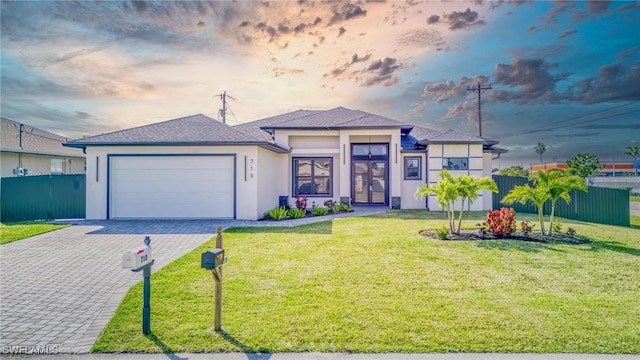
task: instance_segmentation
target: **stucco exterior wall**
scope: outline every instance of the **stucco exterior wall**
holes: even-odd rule
[[[54,158],[64,160],[64,174],[84,174],[84,165],[85,159],[81,157],[69,157],[45,155],[19,153],[11,152],[0,152],[0,177],[11,177],[18,176],[13,174],[13,169],[19,167],[27,169],[28,171],[27,175],[47,175],[51,173],[51,159]]]
[[[287,154],[280,154],[261,148],[257,148],[257,166],[256,181],[257,191],[256,218],[260,218],[269,210],[278,206],[279,196],[286,194],[285,190],[286,178],[285,166]],[[249,159],[248,165],[250,172],[252,164]]]
[[[425,153],[403,153],[401,157],[402,169],[402,196],[401,205],[402,209],[426,209],[426,198],[416,199],[414,196],[416,189],[427,182],[426,155]],[[417,180],[406,180],[404,172],[405,171],[404,164],[404,159],[407,157],[421,157],[421,179]]]
[[[88,147],[86,151],[87,169],[86,189],[87,193],[86,219],[107,219],[107,154],[152,154],[156,155],[169,154],[236,154],[236,219],[254,220],[258,218],[258,183],[260,166],[257,161],[265,160],[264,168],[268,167],[271,160],[267,157],[259,159],[257,146],[230,147],[226,146],[160,147],[156,146],[124,146],[120,147]],[[250,176],[251,172],[247,172],[247,180],[245,181],[244,157],[255,160],[257,167],[253,177]],[[260,179],[264,182],[268,182],[268,179]]]
[[[437,175],[443,168],[443,159],[450,158],[468,158],[468,169],[464,170],[448,170],[454,176],[459,175],[470,175],[478,177],[484,176],[485,159],[482,148],[482,144],[430,144],[428,148],[428,179],[430,187],[434,185],[441,179]],[[472,205],[465,203],[465,210],[478,211],[485,209],[485,200],[482,192]],[[434,195],[430,195],[428,201],[429,209],[433,211],[441,211],[442,209],[438,204]],[[461,205],[459,200],[455,205],[456,210],[460,209]]]

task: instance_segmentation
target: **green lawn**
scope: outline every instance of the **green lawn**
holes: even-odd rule
[[[0,223],[0,244],[4,244],[19,240],[40,234],[70,226],[66,224],[51,224],[39,222],[20,222],[18,223],[8,223],[4,224]]]
[[[630,201],[635,202],[640,202],[640,196],[632,196],[634,195],[630,196]]]
[[[640,229],[600,225],[566,220],[564,224],[593,239],[591,244],[568,245],[510,241],[442,241],[422,238],[418,233],[421,229],[441,227],[445,222],[445,214],[403,211],[367,218],[348,218],[293,228],[241,228],[228,230],[223,234],[229,262],[224,268],[223,333],[213,331],[213,299],[214,283],[210,272],[200,268],[200,254],[214,246],[213,240],[152,275],[152,334],[146,337],[141,334],[142,283],[132,288],[93,348],[97,352],[214,352],[225,351],[264,352],[311,351],[330,352],[561,352],[584,353],[640,353],[640,347],[640,265]],[[484,212],[472,214],[464,224],[470,228],[485,216]],[[535,215],[518,215],[518,220],[534,220]]]

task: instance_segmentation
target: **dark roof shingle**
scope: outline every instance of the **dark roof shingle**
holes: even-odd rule
[[[62,143],[69,140],[62,136],[10,120],[5,118],[1,118],[0,131],[0,151],[36,154],[62,156],[85,157],[81,150],[63,147]],[[20,136],[20,128],[22,124],[22,136]]]
[[[183,144],[187,143],[200,144],[225,143],[253,143],[264,142],[264,139],[257,137],[253,134],[241,131],[204,115],[200,114],[147,125],[94,136],[83,139],[67,142],[67,146],[105,145],[148,144]]]

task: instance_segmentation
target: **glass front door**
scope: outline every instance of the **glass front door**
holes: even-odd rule
[[[387,161],[373,160],[353,160],[353,183],[354,203],[359,204],[386,204],[387,194]]]

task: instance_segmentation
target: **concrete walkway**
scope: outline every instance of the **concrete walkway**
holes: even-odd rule
[[[87,354],[131,286],[142,280],[141,275],[121,268],[121,259],[124,252],[142,245],[145,234],[151,236],[151,245],[156,262],[151,271],[156,272],[165,265],[194,249],[214,236],[217,227],[257,226],[294,226],[345,217],[368,215],[385,212],[385,208],[364,208],[352,213],[294,220],[283,222],[225,220],[160,220],[79,221],[73,226],[0,246],[0,353],[8,353],[11,346],[40,347],[61,353],[74,353]]]

